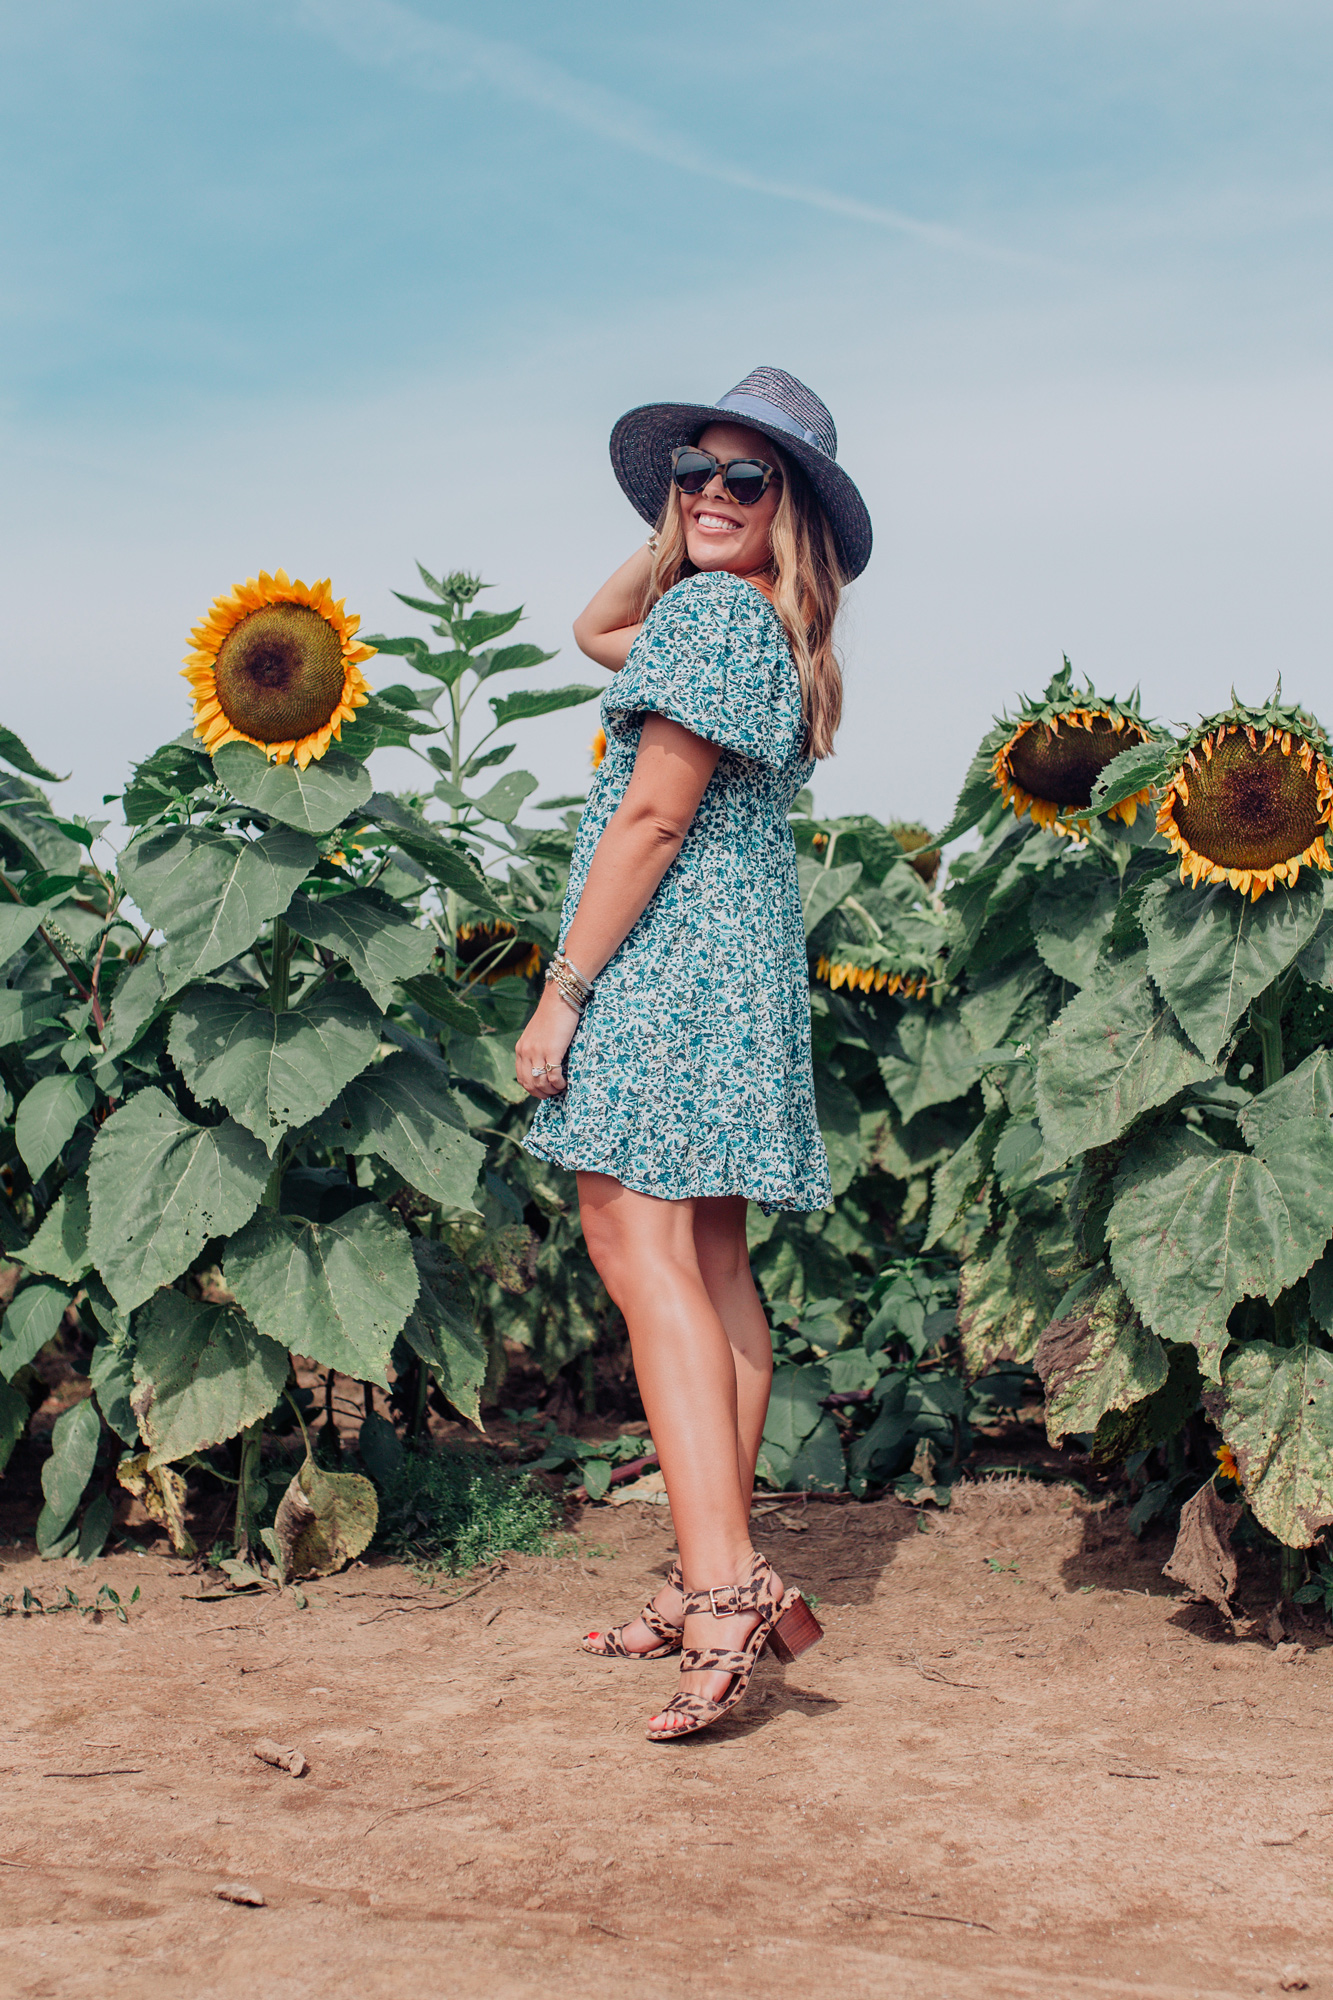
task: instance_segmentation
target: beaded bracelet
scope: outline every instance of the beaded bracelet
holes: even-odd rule
[[[557,950],[548,966],[545,976],[546,980],[554,984],[565,1000],[581,1014],[592,996],[593,986],[577,969],[562,951]]]

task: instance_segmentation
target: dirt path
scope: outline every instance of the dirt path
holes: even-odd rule
[[[401,1569],[372,1564],[317,1588],[305,1612],[287,1597],[190,1603],[199,1582],[167,1559],[121,1556],[86,1570],[6,1550],[0,1590],[143,1586],[129,1626],[64,1617],[0,1620],[0,1667],[7,1693],[0,1730],[0,1897],[5,1991],[25,1996],[287,2000],[287,1996],[676,1996],[833,1988],[841,1995],[928,2000],[1274,1994],[1295,1968],[1313,1995],[1332,1995],[1333,1790],[1329,1786],[1333,1650],[1307,1632],[1305,1654],[1225,1638],[1212,1614],[1184,1608],[1161,1578],[1162,1544],[1140,1548],[1065,1488],[1004,1484],[964,1489],[925,1530],[900,1502],[785,1510],[756,1536],[785,1574],[821,1598],[828,1639],[794,1667],[763,1666],[760,1695],[719,1731],[679,1748],[647,1745],[641,1725],[673,1680],[672,1664],[603,1665],[574,1650],[577,1633],[632,1610],[672,1547],[666,1511],[636,1506],[585,1514],[581,1560],[517,1559],[484,1590],[449,1610]],[[303,1749],[311,1770],[298,1780],[252,1756],[260,1736]],[[261,1890],[264,1909],[219,1901],[224,1880]]]

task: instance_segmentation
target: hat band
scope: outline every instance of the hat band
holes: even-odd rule
[[[732,392],[721,397],[715,407],[745,415],[755,416],[772,426],[809,444],[819,450],[826,458],[832,456],[816,433],[799,425],[786,413],[762,398]]]

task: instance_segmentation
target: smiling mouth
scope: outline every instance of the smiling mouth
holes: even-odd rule
[[[743,522],[708,510],[697,510],[693,516],[695,526],[708,533],[737,532],[743,528]]]

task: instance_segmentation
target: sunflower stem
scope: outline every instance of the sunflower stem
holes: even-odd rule
[[[1289,1601],[1305,1579],[1306,1555],[1303,1549],[1284,1546],[1280,1550],[1280,1593],[1283,1601]]]
[[[238,1559],[248,1562],[251,1552],[251,1535],[253,1524],[251,1505],[251,1483],[257,1477],[262,1440],[262,1422],[255,1422],[242,1431],[235,1527],[235,1541]]]
[[[1250,1019],[1259,1037],[1262,1057],[1263,1087],[1266,1091],[1280,1080],[1284,1072],[1284,1057],[1281,1018],[1285,993],[1282,978],[1275,980],[1250,1004]]]

